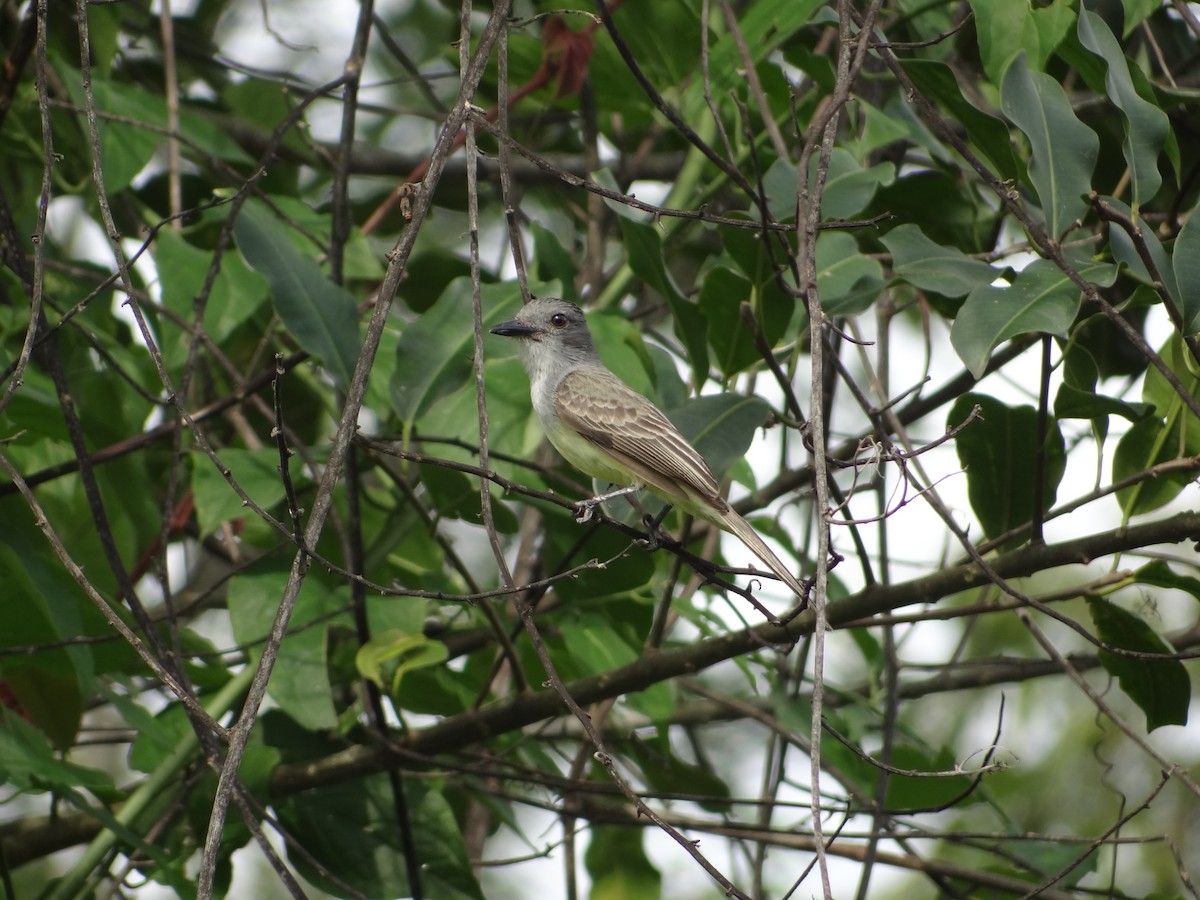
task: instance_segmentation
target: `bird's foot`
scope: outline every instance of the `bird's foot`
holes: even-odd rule
[[[579,524],[584,524],[591,520],[594,514],[595,507],[602,501],[602,498],[590,498],[590,499],[578,502],[575,505],[574,515],[575,521]]]
[[[575,520],[581,524],[588,522],[593,516],[595,508],[608,500],[633,493],[640,489],[640,485],[631,485],[575,503]]]

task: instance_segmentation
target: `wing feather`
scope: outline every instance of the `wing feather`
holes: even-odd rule
[[[561,420],[593,444],[609,453],[644,479],[647,484],[672,497],[685,500],[697,496],[723,507],[716,479],[704,460],[657,407],[604,368],[576,368],[561,381],[556,393],[556,409]]]

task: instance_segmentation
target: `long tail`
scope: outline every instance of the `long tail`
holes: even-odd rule
[[[720,517],[717,523],[723,528],[736,536],[780,579],[803,601],[806,597],[805,590],[785,565],[773,552],[749,523],[730,507]]]

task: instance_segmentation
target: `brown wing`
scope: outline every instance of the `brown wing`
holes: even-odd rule
[[[684,500],[697,496],[722,505],[716,479],[702,457],[654,405],[603,368],[581,368],[573,371],[562,380],[556,394],[556,408],[561,420],[591,442],[615,456],[644,479],[647,484],[672,497]]]

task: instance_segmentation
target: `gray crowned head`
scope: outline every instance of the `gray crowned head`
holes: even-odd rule
[[[526,304],[514,319],[490,328],[491,333],[502,336],[517,338],[527,367],[532,367],[537,358],[549,355],[573,362],[590,362],[596,359],[596,350],[582,310],[572,302],[557,298],[536,298]]]

